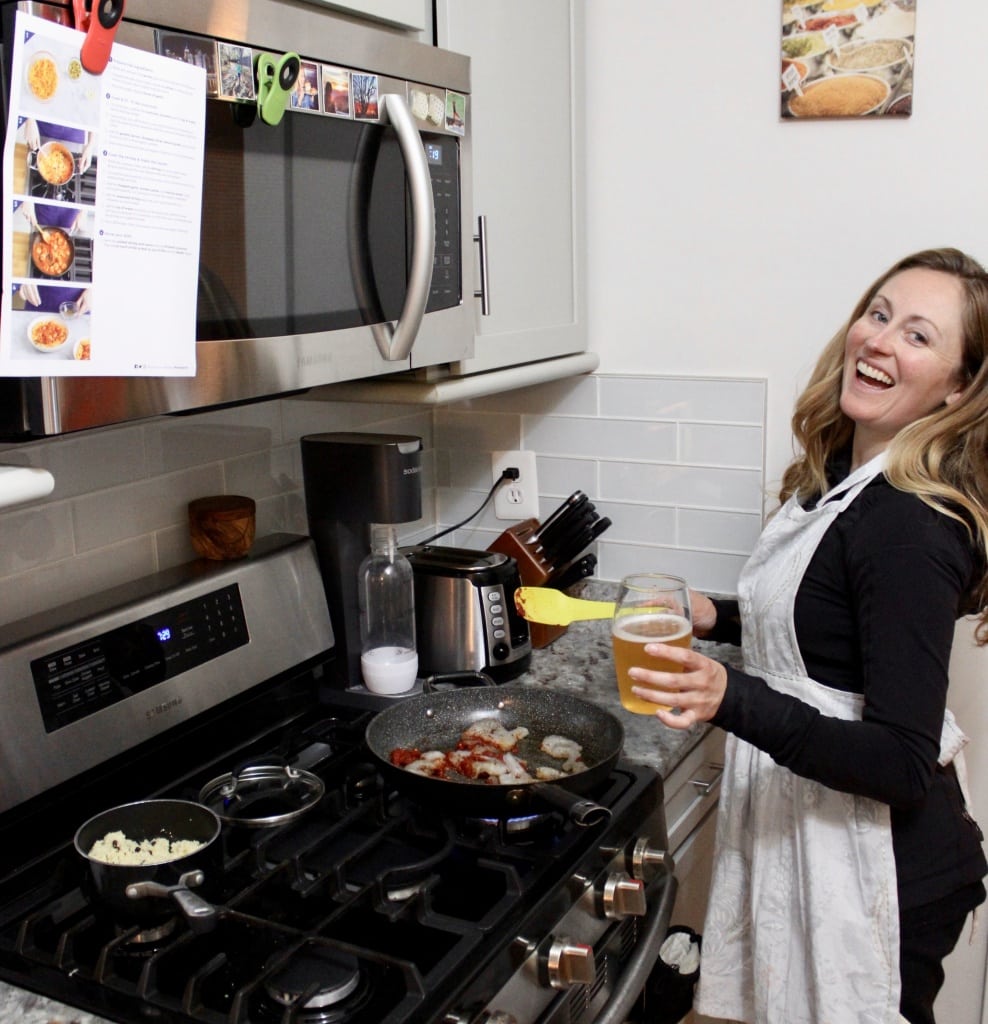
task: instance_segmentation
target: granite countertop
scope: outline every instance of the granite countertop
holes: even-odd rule
[[[614,674],[609,621],[598,620],[571,624],[564,633],[547,646],[533,651],[530,668],[515,682],[562,690],[595,702],[617,715],[626,730],[623,755],[630,760],[652,766],[665,779],[711,728],[703,725],[680,731],[664,727],[655,717],[629,713],[620,705]],[[20,1024],[108,1024],[107,1020],[0,981],[0,1024],[16,1021]],[[740,666],[740,650],[732,646],[694,641],[694,647],[713,658]],[[612,595],[599,588],[606,586],[595,581],[593,589],[584,586],[583,596],[607,598]]]
[[[597,703],[617,716],[625,728],[623,755],[629,759],[655,768],[663,778],[667,777],[711,727],[703,724],[686,730],[676,730],[665,727],[656,717],[628,712],[620,703],[615,678],[610,636],[610,623],[605,620],[572,623],[564,633],[542,649],[534,650],[529,670],[518,678],[517,682],[562,690]],[[741,668],[740,649],[731,645],[694,640],[693,648],[713,658]]]

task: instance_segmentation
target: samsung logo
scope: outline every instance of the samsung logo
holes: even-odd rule
[[[181,697],[175,697],[168,701],[153,706],[146,711],[146,718],[150,720],[160,715],[168,712],[181,705],[183,701]]]
[[[330,364],[334,361],[332,353],[317,353],[310,355],[302,356],[297,359],[297,366],[300,368]]]

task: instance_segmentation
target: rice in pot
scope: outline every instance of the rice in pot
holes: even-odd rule
[[[91,859],[110,864],[142,866],[162,864],[193,854],[205,845],[202,841],[185,839],[171,840],[162,836],[137,841],[129,838],[120,830],[107,833],[102,839],[96,841],[87,854]]]

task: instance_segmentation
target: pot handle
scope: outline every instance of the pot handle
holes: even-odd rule
[[[610,809],[561,786],[548,783],[532,783],[526,789],[545,802],[566,812],[573,823],[582,828],[597,826],[610,820],[612,814]]]
[[[197,870],[184,873],[180,876],[177,884],[171,886],[151,881],[146,881],[129,884],[125,891],[128,897],[135,900],[149,897],[172,898],[187,919],[190,927],[195,933],[203,933],[213,930],[218,917],[216,908],[197,894],[192,892],[190,887],[202,885],[205,876],[202,871]]]

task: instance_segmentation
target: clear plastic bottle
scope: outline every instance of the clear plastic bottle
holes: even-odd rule
[[[359,568],[359,594],[361,645],[361,670],[366,687],[373,692],[385,694],[401,693],[411,689],[416,679],[418,662],[415,640],[414,581],[412,567],[398,548],[396,526],[389,524],[371,524],[371,550]]]

